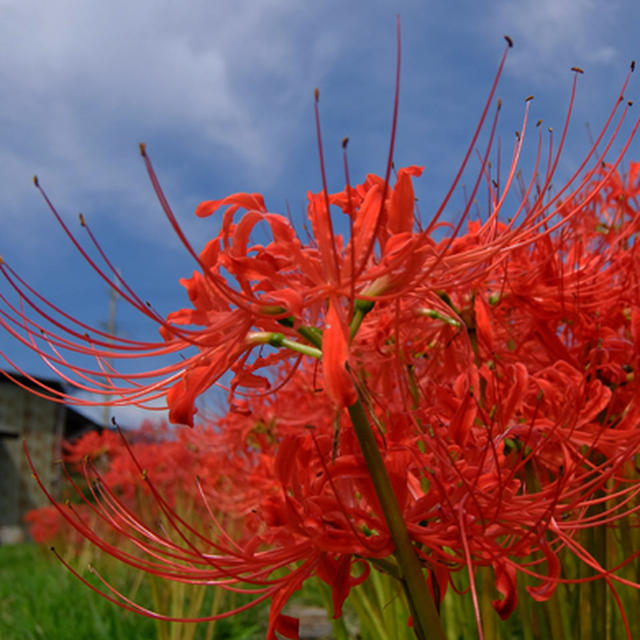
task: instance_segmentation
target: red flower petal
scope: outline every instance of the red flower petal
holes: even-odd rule
[[[327,317],[327,327],[324,332],[322,340],[323,362],[323,372],[326,392],[335,404],[340,408],[348,407],[356,401],[357,396],[353,382],[346,368],[349,350],[348,346],[349,334],[349,328],[338,312],[336,301],[331,301]]]

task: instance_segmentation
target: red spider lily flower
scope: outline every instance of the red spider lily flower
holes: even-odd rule
[[[65,522],[60,516],[56,507],[52,505],[48,505],[37,509],[33,509],[27,512],[24,517],[24,522],[28,525],[29,532],[33,541],[40,544],[45,543],[50,543],[58,539],[64,531],[65,537],[75,530],[69,527],[65,528]],[[78,541],[83,539],[79,536],[77,536]]]
[[[237,194],[199,205],[197,216],[209,216],[224,208],[220,234],[197,256],[178,227],[145,154],[145,161],[164,210],[202,270],[183,283],[195,308],[171,313],[166,320],[159,319],[120,278],[115,276],[108,260],[106,272],[91,262],[106,281],[141,312],[159,322],[164,344],[144,343],[115,339],[78,322],[68,327],[56,322],[55,332],[26,317],[21,309],[10,307],[15,317],[3,316],[3,326],[25,344],[35,349],[55,371],[83,390],[110,395],[111,404],[140,403],[166,396],[172,422],[193,424],[195,399],[237,363],[234,386],[268,386],[268,379],[256,373],[266,362],[249,357],[250,352],[283,333],[290,351],[316,355],[309,347],[321,345],[320,337],[327,319],[323,319],[325,302],[329,298],[335,302],[328,306],[356,331],[361,311],[358,302],[397,298],[428,278],[432,290],[468,281],[470,271],[486,269],[488,257],[510,251],[556,215],[556,208],[537,197],[517,228],[513,222],[496,235],[496,221],[516,168],[523,138],[517,143],[507,184],[486,223],[467,236],[476,241],[464,248],[456,238],[469,209],[469,203],[451,237],[436,245],[429,236],[450,196],[451,190],[424,232],[412,232],[415,215],[412,178],[421,175],[421,167],[400,168],[394,187],[386,180],[370,174],[363,184],[336,194],[309,194],[308,214],[316,241],[305,245],[285,216],[269,213],[260,194]],[[199,352],[178,364],[149,372],[126,375],[111,369],[107,361],[181,352],[192,347]],[[2,272],[23,297],[26,304],[48,321],[58,310],[32,291],[3,263]],[[349,215],[352,235],[347,243],[334,233],[329,207],[335,204]],[[95,356],[98,369],[77,368],[62,355],[66,350]],[[252,231],[259,224],[265,224],[273,237],[269,245],[249,245]],[[619,157],[594,185],[586,200],[595,198],[619,161]],[[93,403],[43,389],[41,393],[58,401]],[[222,269],[236,280],[238,287],[231,287]],[[547,173],[547,184],[557,163],[557,155]],[[525,195],[529,195],[537,175],[535,171]],[[236,223],[233,217],[244,209],[243,217]],[[477,191],[484,168],[472,192]],[[603,155],[595,158],[598,169]],[[74,378],[63,373],[70,368]],[[590,169],[587,179],[597,175]]]
[[[221,217],[219,232],[198,256],[183,234],[165,198],[144,148],[142,153],[161,206],[199,268],[184,284],[192,305],[161,319],[135,295],[109,265],[94,268],[135,307],[158,323],[162,342],[117,341],[67,316],[36,293],[4,263],[0,269],[22,300],[0,315],[1,325],[81,388],[113,396],[112,404],[142,404],[165,397],[172,421],[193,426],[197,398],[230,370],[232,409],[202,440],[210,449],[208,485],[199,484],[198,494],[219,535],[209,536],[176,514],[151,477],[172,479],[164,467],[147,473],[146,453],[129,446],[130,461],[114,472],[138,474],[173,533],[156,530],[133,514],[107,477],[88,459],[83,467],[88,481],[97,481],[86,507],[145,554],[144,560],[123,551],[95,531],[77,514],[58,507],[63,518],[102,549],[135,567],[166,579],[212,585],[272,600],[268,636],[296,636],[295,624],[281,610],[307,577],[318,576],[330,585],[337,616],[349,591],[375,565],[403,580],[412,614],[427,616],[415,594],[428,598],[424,570],[430,573],[429,587],[436,600],[451,573],[466,569],[482,636],[473,572],[478,566],[491,567],[500,598],[493,605],[506,618],[517,603],[516,576],[519,571],[539,580],[528,592],[536,600],[547,600],[562,581],[559,553],[566,548],[605,579],[615,594],[614,582],[636,585],[605,566],[576,540],[578,530],[607,525],[637,512],[640,487],[628,469],[640,447],[638,376],[640,321],[639,268],[635,237],[640,224],[638,169],[634,163],[626,179],[618,170],[640,120],[616,157],[609,153],[630,108],[620,98],[576,173],[553,196],[549,193],[566,135],[577,80],[575,76],[566,125],[554,154],[551,139],[545,168],[541,131],[531,178],[518,184],[517,168],[529,117],[529,99],[504,183],[491,180],[489,162],[500,106],[496,107],[475,185],[455,226],[440,220],[465,168],[492,105],[495,82],[462,166],[441,206],[424,226],[417,215],[412,182],[423,170],[416,166],[401,168],[390,184],[396,115],[385,176],[368,175],[360,185],[351,186],[345,152],[345,189],[331,195],[325,181],[320,128],[318,132],[323,190],[307,194],[311,239],[303,240],[287,217],[269,210],[260,194],[239,193],[200,204],[196,214]],[[181,363],[137,374],[120,373],[109,359],[185,353]],[[214,498],[245,521],[237,540],[226,532],[210,504]],[[487,185],[490,205],[484,219],[467,220],[481,183]],[[156,616],[104,584],[103,594],[125,607]],[[347,214],[349,236],[336,233],[332,206]],[[92,355],[98,364],[92,368],[73,365],[63,353]],[[65,402],[70,396],[42,388],[41,394]],[[522,191],[514,206],[508,197],[515,184]],[[49,324],[44,327],[24,309],[28,308]],[[259,226],[269,239],[259,243]],[[426,632],[425,617],[415,625]]]
[[[571,191],[571,181],[548,203],[538,196],[531,202],[527,201],[538,174],[537,168],[525,192],[525,199],[510,224],[499,226],[497,219],[516,170],[524,134],[514,148],[514,160],[503,192],[486,222],[475,226],[462,245],[458,236],[485,171],[490,143],[468,204],[451,236],[436,244],[430,237],[450,196],[451,189],[425,231],[414,231],[415,212],[412,179],[423,171],[415,166],[399,169],[394,187],[385,179],[370,174],[363,184],[336,194],[309,194],[308,216],[315,236],[311,243],[302,242],[292,224],[282,215],[269,212],[261,195],[241,193],[201,204],[195,213],[202,218],[224,209],[220,232],[198,256],[184,236],[162,192],[143,147],[143,154],[154,188],[171,223],[202,270],[183,282],[193,306],[160,318],[117,275],[83,219],[83,226],[106,265],[101,269],[78,244],[47,198],[50,208],[94,269],[129,303],[158,323],[164,342],[137,342],[112,336],[69,317],[30,288],[6,263],[0,264],[0,270],[24,302],[18,307],[3,299],[8,308],[0,322],[10,334],[37,352],[52,370],[83,391],[103,394],[112,405],[135,404],[148,407],[150,401],[166,398],[172,422],[192,425],[196,399],[231,368],[236,375],[231,387],[269,387],[268,375],[259,374],[278,359],[303,355],[321,358],[330,378],[337,369],[319,351],[325,325],[336,325],[326,317],[327,309],[340,319],[342,335],[346,324],[355,334],[367,306],[378,300],[390,301],[423,289],[420,283],[429,282],[429,291],[445,289],[451,284],[464,285],[490,267],[492,256],[502,257],[520,246],[526,247],[539,229],[547,227],[542,236],[550,234],[549,222],[562,210],[568,224],[579,210],[566,207],[578,190]],[[129,374],[119,372],[108,363],[185,352],[189,353],[183,361],[154,370]],[[597,155],[593,146],[594,166],[580,179],[579,188],[592,180],[590,193],[581,195],[582,206],[594,199],[615,172],[621,154],[605,172],[600,169],[604,154]],[[334,232],[330,208],[337,205],[350,217],[351,237],[346,241]],[[74,398],[66,393],[45,388],[35,379],[41,395],[60,402],[98,404],[103,401]],[[259,225],[265,226],[273,239],[267,244],[251,244],[252,232]],[[74,365],[64,353],[93,355],[97,367]],[[266,360],[251,354],[268,345],[283,348]],[[545,182],[550,182],[560,149],[546,173]],[[472,142],[472,147],[487,114],[488,102]],[[561,209],[555,206],[561,193],[565,198]],[[28,317],[23,305],[42,319]],[[604,140],[606,126],[595,143]]]
[[[141,150],[154,187],[164,211],[201,271],[184,283],[195,308],[174,312],[165,321],[142,301],[114,269],[83,218],[81,223],[104,266],[93,260],[74,237],[43,191],[48,207],[93,269],[125,300],[158,324],[165,342],[142,342],[118,338],[69,316],[32,289],[3,261],[0,266],[4,278],[21,299],[18,306],[5,297],[1,326],[24,345],[34,350],[55,373],[82,391],[108,396],[103,400],[80,399],[31,379],[39,394],[58,402],[119,405],[132,404],[147,407],[158,399],[167,398],[173,422],[193,424],[194,399],[237,363],[233,388],[259,381],[266,387],[268,380],[255,373],[264,362],[250,353],[270,341],[268,334],[285,336],[287,350],[319,357],[312,347],[320,347],[325,302],[330,296],[345,307],[341,314],[351,324],[356,298],[397,294],[418,277],[422,265],[433,248],[427,234],[411,234],[414,212],[411,179],[422,171],[415,167],[400,170],[394,189],[389,184],[391,159],[384,179],[371,176],[359,187],[331,197],[326,187],[319,195],[309,194],[308,214],[315,237],[310,244],[303,242],[285,216],[269,212],[260,194],[241,194],[202,203],[195,212],[202,217],[224,209],[220,232],[198,256],[183,234],[169,206],[142,145]],[[110,364],[180,353],[186,350],[189,355],[175,364],[127,375]],[[341,202],[350,215],[353,234],[347,243],[334,233],[330,208],[332,201]],[[266,226],[273,239],[268,245],[250,244],[252,231],[259,224]],[[75,364],[69,357],[91,355],[96,365]],[[245,212],[237,223],[234,217],[240,210]],[[374,250],[375,241],[379,246],[379,256]]]
[[[95,460],[104,456],[111,457],[120,447],[120,439],[116,433],[107,429],[100,431],[89,431],[77,439],[71,442],[66,442],[63,444],[64,460],[71,464],[79,464],[87,457]]]

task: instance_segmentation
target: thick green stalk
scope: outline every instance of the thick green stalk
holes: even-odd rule
[[[442,625],[418,558],[412,544],[399,506],[367,415],[359,399],[348,410],[371,478],[395,547],[394,553],[402,574],[412,616],[414,630],[419,640],[447,640]]]

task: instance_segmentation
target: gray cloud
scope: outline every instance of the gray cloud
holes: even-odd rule
[[[486,21],[481,22],[482,28],[486,28],[486,23],[497,24],[511,35],[516,42],[516,46],[511,57],[512,62],[511,69],[531,79],[546,82],[555,79],[562,80],[567,65],[596,66],[620,63],[625,52],[616,46],[624,41],[615,37],[616,31],[621,32],[621,22],[628,7],[624,0],[614,0],[605,3],[594,0],[526,0],[518,1],[501,0],[492,3]]]
[[[196,165],[206,152],[223,172],[239,166],[261,186],[276,178],[288,140],[295,136],[300,113],[309,108],[312,82],[320,83],[350,39],[343,33],[347,27],[318,28],[335,3],[327,3],[323,9],[302,13],[294,0],[215,2],[196,1],[188,5],[154,0],[101,2],[76,0],[9,2],[0,3],[0,60],[0,80],[5,98],[0,106],[0,125],[3,130],[0,159],[5,187],[0,195],[3,218],[22,222],[15,230],[23,241],[30,232],[31,213],[38,209],[28,178],[35,172],[53,190],[59,206],[81,208],[111,197],[117,218],[117,205],[124,201],[137,208],[136,224],[144,226],[146,219],[156,215],[140,196],[141,173],[134,146],[141,138],[159,147],[165,164]],[[175,185],[179,199],[189,187]]]

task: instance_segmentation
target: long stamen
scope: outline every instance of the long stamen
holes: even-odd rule
[[[203,274],[212,287],[232,303],[236,305],[240,308],[251,310],[250,306],[238,292],[222,282],[217,280],[212,277],[209,270],[202,262],[200,258],[191,245],[179,224],[176,217],[171,208],[162,188],[146,151],[146,144],[140,143],[140,152],[157,198],[168,220],[184,246],[202,270]]]
[[[434,229],[457,186],[467,165],[483,126],[495,93],[507,56],[508,50],[514,45],[509,36],[504,36],[507,41],[507,46],[500,61],[497,72],[477,126],[462,162],[450,187],[441,203],[424,232],[426,236],[430,235]]]
[[[374,246],[382,220],[388,192],[389,190],[389,181],[393,165],[393,157],[395,145],[398,117],[399,103],[401,60],[401,38],[400,19],[398,15],[396,23],[396,38],[397,42],[396,51],[396,63],[395,84],[393,110],[389,148],[382,191],[382,196],[374,228],[355,275],[354,279],[358,278],[365,268],[373,251]]]
[[[353,315],[355,300],[355,289],[356,281],[355,266],[356,262],[355,249],[355,244],[353,236],[354,220],[355,213],[353,204],[352,193],[349,171],[347,152],[347,148],[349,140],[346,136],[342,141],[343,155],[343,160],[347,197],[347,201],[349,221],[349,232],[350,243],[349,241],[350,252],[349,256],[350,260],[350,270],[351,276],[349,284],[350,286],[350,293],[349,297],[350,303],[350,307],[348,316],[350,319]]]
[[[323,198],[325,219],[319,224],[318,233],[324,233],[324,224],[328,235],[328,241],[331,248],[332,260],[330,274],[330,278],[333,284],[338,284],[340,278],[339,269],[339,264],[330,208],[327,179],[326,174],[322,141],[319,110],[319,90],[315,88],[314,97],[314,112],[316,128],[316,134],[320,167],[321,179],[323,187]],[[325,244],[321,242],[321,247]],[[323,241],[319,237],[318,240]]]

